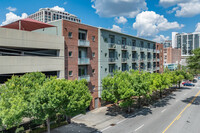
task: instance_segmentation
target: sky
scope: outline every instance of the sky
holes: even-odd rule
[[[22,18],[26,18],[27,16],[36,12],[41,8],[52,8],[56,10],[68,12],[75,15],[81,19],[82,23],[94,26],[110,29],[132,35],[137,36],[159,42],[163,42],[165,40],[171,40],[171,32],[177,32],[181,33],[184,32],[188,33],[195,32],[200,32],[200,0],[0,0],[0,25],[5,25],[12,22]]]

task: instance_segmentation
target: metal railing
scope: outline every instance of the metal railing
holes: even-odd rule
[[[89,83],[90,79],[90,75],[82,75],[84,76],[80,76],[79,75],[78,80],[86,79]]]
[[[109,58],[108,61],[111,62],[115,62],[116,60],[116,58]]]
[[[127,58],[122,58],[122,62],[127,62]]]
[[[108,49],[115,49],[116,48],[116,44],[112,43],[110,43],[108,47],[110,48]]]
[[[78,40],[78,46],[89,47],[90,47],[90,42],[86,40]]]
[[[121,45],[121,48],[124,50],[128,49],[127,48],[127,46],[125,45]]]
[[[88,58],[79,58],[78,60],[78,64],[81,65],[86,64],[90,64],[90,59]]]

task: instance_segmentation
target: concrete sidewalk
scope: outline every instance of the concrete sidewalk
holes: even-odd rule
[[[84,123],[86,126],[97,129],[100,131],[105,128],[113,124],[115,124],[120,121],[124,119],[125,118],[121,115],[107,115],[109,112],[106,110],[109,108],[105,107],[100,107],[102,108],[98,108],[89,112],[84,115],[82,114],[77,116],[72,119],[73,122],[78,123]]]

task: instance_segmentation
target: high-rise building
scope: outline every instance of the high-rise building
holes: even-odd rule
[[[183,65],[187,65],[186,58],[187,60],[188,56],[191,56],[192,54],[192,50],[199,48],[200,48],[200,32],[190,33],[179,33],[173,32],[172,35],[172,47],[175,48],[181,49],[181,63],[179,64]]]
[[[29,16],[28,18],[34,19],[42,22],[46,23],[57,20],[62,19],[71,21],[80,23],[82,21],[78,18],[76,18],[78,17],[74,15],[67,12],[63,12],[51,9],[52,8],[41,8],[39,11]]]

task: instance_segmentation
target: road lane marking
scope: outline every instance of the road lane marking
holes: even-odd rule
[[[190,102],[188,105],[187,103],[187,105],[181,112],[170,124],[162,133],[165,133],[177,119],[179,119],[182,113],[189,107],[190,107],[190,106],[194,101],[200,93],[200,90]]]
[[[134,130],[136,131],[140,129],[144,126],[144,124],[142,125],[136,129]]]
[[[177,119],[178,121],[180,119],[181,115],[179,115]]]
[[[110,126],[107,127],[101,130],[101,132],[102,132],[112,127]]]
[[[117,124],[119,124],[125,121],[127,119],[123,119],[125,120],[122,120],[116,123]]]
[[[166,109],[165,109],[161,111],[162,113],[166,111]]]

